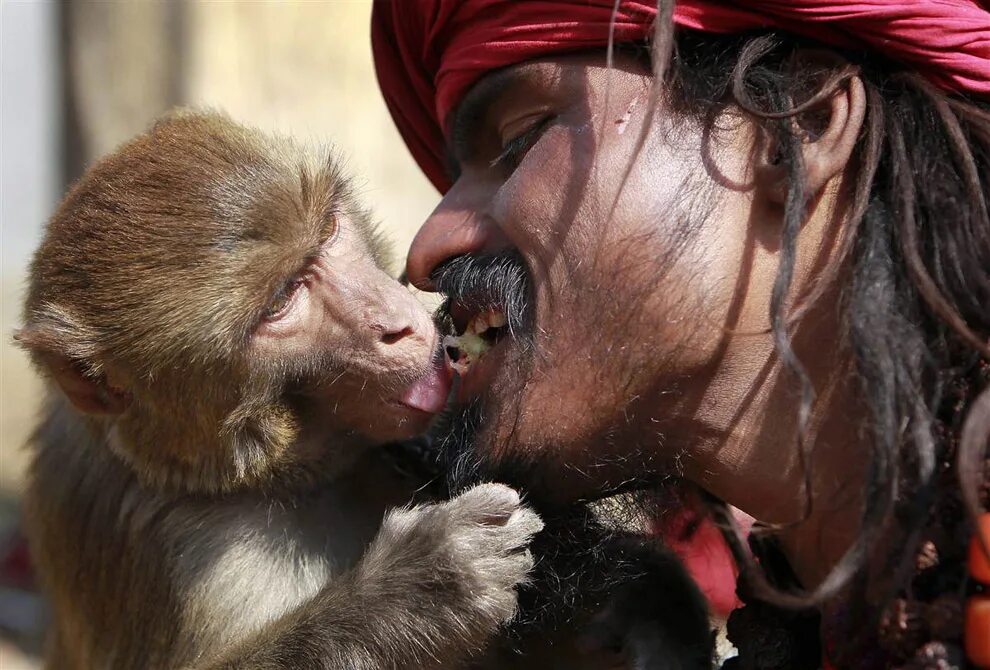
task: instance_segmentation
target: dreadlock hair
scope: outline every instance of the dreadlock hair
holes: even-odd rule
[[[891,665],[902,667],[933,667],[938,659],[961,665],[962,607],[966,591],[965,551],[976,514],[990,503],[990,367],[990,101],[942,91],[917,74],[872,52],[841,52],[777,30],[724,37],[673,28],[673,0],[660,0],[650,53],[655,79],[648,114],[654,114],[661,100],[670,112],[710,123],[726,107],[740,108],[775,137],[789,180],[782,230],[781,258],[770,307],[770,322],[778,356],[800,382],[799,426],[807,427],[814,399],[808,377],[790,342],[792,327],[826,291],[838,289],[843,331],[869,413],[871,462],[860,536],[823,582],[812,591],[785,590],[752,559],[737,531],[729,527],[726,535],[741,565],[745,591],[754,599],[782,608],[800,609],[828,605],[853,586],[871,589],[868,567],[880,559],[893,586],[870,598],[880,606],[862,614]],[[854,186],[837,258],[807,294],[788,301],[796,255],[796,239],[804,220],[807,198],[801,149],[804,130],[831,95],[857,75],[865,85],[868,111],[854,157]],[[875,539],[893,531],[898,539],[883,557]],[[797,447],[807,465],[808,460],[800,430]],[[650,124],[648,118],[639,141],[644,143]],[[847,611],[860,605],[846,602]]]

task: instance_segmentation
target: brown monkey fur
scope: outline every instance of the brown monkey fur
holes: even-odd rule
[[[507,486],[479,485],[449,502],[386,511],[410,500],[409,484],[391,475],[372,446],[418,433],[430,417],[395,400],[409,385],[431,373],[437,333],[422,307],[383,270],[387,250],[333,159],[311,162],[295,144],[241,127],[220,114],[184,112],[171,115],[88,170],[59,207],[33,262],[23,328],[15,336],[53,383],[31,447],[34,451],[25,511],[37,568],[53,606],[53,632],[47,661],[50,668],[454,668],[480,649],[516,609],[515,587],[533,565],[525,546],[542,523]]]

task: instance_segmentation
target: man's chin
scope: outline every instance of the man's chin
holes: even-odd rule
[[[545,527],[529,547],[537,561],[529,583],[520,590],[519,613],[506,634],[509,643],[524,648],[532,639],[540,639],[556,630],[575,630],[606,600],[637,579],[643,567],[628,549],[635,543],[637,554],[651,555],[656,552],[654,540],[641,538],[642,522],[653,510],[652,502],[648,507],[645,493],[615,499],[614,504],[588,505],[584,503],[611,495],[614,491],[594,475],[579,472],[556,445],[530,444],[519,434],[504,437],[486,417],[481,401],[457,409],[447,420],[445,431],[437,439],[444,455],[450,495],[479,482],[496,481],[516,488],[544,521]],[[632,488],[651,487],[649,479],[624,482]]]
[[[446,416],[434,433],[435,443],[439,449],[443,468],[447,475],[448,485],[452,494],[478,483],[495,481],[506,484],[521,491],[539,491],[544,488],[546,464],[538,449],[531,450],[521,449],[513,438],[501,440],[497,437],[498,432],[488,418],[487,406],[483,398],[475,398],[471,402],[457,406]]]
[[[446,418],[435,434],[451,494],[481,482],[496,481],[513,487],[526,495],[529,502],[539,509],[561,508],[576,502],[587,502],[609,496],[619,489],[643,488],[653,485],[655,477],[629,478],[628,461],[623,464],[593,462],[594,447],[581,448],[527,440],[519,425],[503,423],[502,417],[493,416],[483,398],[476,398],[473,402],[457,407]]]

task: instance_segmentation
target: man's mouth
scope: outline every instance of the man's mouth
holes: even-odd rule
[[[492,307],[461,319],[457,318],[456,310],[451,310],[456,330],[461,332],[457,335],[447,335],[443,341],[443,346],[452,367],[462,378],[492,349],[509,330],[507,318],[503,310],[497,307]]]
[[[517,250],[507,250],[492,254],[467,254],[449,259],[434,270],[431,276],[436,290],[447,298],[437,314],[442,328],[451,334],[444,338],[442,343],[451,367],[463,381],[458,388],[458,395],[472,396],[483,389],[483,368],[495,368],[506,346],[498,346],[508,332],[514,341],[525,340],[525,333],[529,330],[528,317],[530,310],[530,281],[525,261]],[[478,365],[487,357],[488,361]]]

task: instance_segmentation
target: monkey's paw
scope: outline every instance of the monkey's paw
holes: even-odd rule
[[[505,485],[488,483],[475,486],[447,502],[392,511],[386,518],[364,561],[365,569],[373,567],[378,576],[391,582],[393,588],[404,587],[411,594],[418,593],[430,604],[431,618],[443,618],[447,634],[458,632],[475,643],[486,639],[515,614],[517,603],[516,585],[525,582],[534,561],[527,547],[533,536],[544,527],[537,514],[523,505],[517,492]]]
[[[522,505],[519,494],[505,485],[488,483],[478,485],[438,507],[448,518],[448,528],[445,539],[450,557],[464,576],[465,595],[474,601],[473,606],[481,610],[489,610],[489,617],[501,624],[511,619],[516,610],[516,585],[525,582],[533,564],[533,558],[527,547],[534,535],[543,528],[543,523],[535,512]]]

